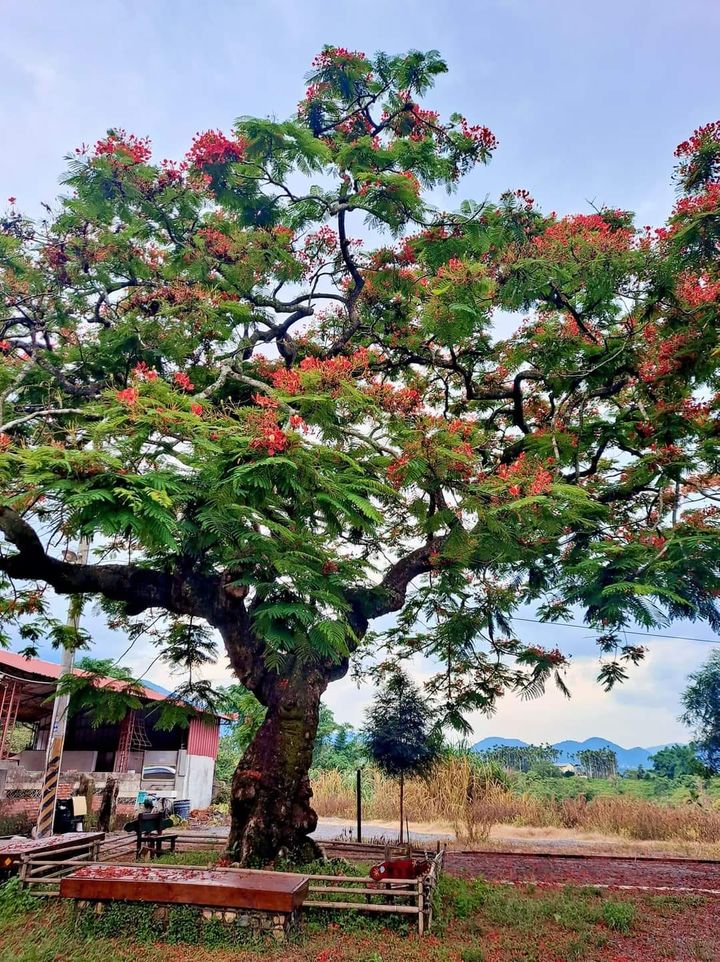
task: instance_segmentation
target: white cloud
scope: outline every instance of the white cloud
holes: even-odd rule
[[[490,719],[477,715],[471,719],[478,739],[487,736],[514,737],[533,742],[554,742],[570,738],[581,740],[595,736],[605,737],[625,747],[648,746],[689,739],[689,731],[677,720],[681,710],[680,697],[687,675],[708,657],[709,646],[678,641],[658,640],[639,666],[630,668],[628,681],[606,694],[597,682],[598,660],[591,657],[573,657],[566,679],[573,696],[568,700],[554,687],[538,700],[524,701],[514,695],[506,695],[496,714]]]

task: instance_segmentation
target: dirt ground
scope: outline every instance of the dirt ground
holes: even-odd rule
[[[594,857],[519,853],[514,854],[462,852],[450,852],[446,856],[445,869],[449,874],[466,878],[480,878],[495,882],[532,883],[555,885],[608,886],[616,888],[647,889],[655,891],[694,892],[720,896],[720,862],[685,859],[644,859],[598,856]]]

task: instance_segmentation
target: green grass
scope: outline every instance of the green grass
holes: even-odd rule
[[[214,865],[222,855],[221,851],[207,850],[202,850],[198,851],[193,851],[169,853],[165,853],[152,860],[152,864],[187,866],[201,866]]]
[[[114,902],[101,915],[81,914],[74,920],[70,904],[56,900],[39,901],[23,892],[16,881],[0,886],[0,962],[263,962],[306,962],[321,959],[331,962],[486,962],[544,962],[561,958],[566,962],[595,962],[606,948],[615,951],[653,918],[677,920],[694,932],[695,917],[710,910],[703,897],[665,894],[621,896],[593,887],[542,888],[535,886],[494,885],[478,880],[465,880],[444,876],[438,885],[432,937],[421,941],[403,918],[335,912],[307,913],[302,934],[285,948],[259,942],[216,922],[201,924],[197,911],[184,906],[172,906],[169,928],[163,942],[158,942],[152,906]],[[163,864],[207,864],[211,859],[207,851],[167,856]],[[302,867],[331,874],[349,867],[337,862]],[[715,950],[699,940],[697,954],[689,957],[704,960],[703,952]],[[357,874],[365,874],[368,866],[350,866]],[[658,942],[658,958],[663,957],[663,946]]]
[[[710,801],[720,803],[720,778],[713,778],[705,781],[692,776],[671,779],[654,777],[642,779],[631,778],[591,779],[572,777],[543,777],[530,774],[513,774],[510,780],[510,790],[519,794],[526,793],[533,797],[560,801],[566,798],[573,798],[583,795],[589,799],[606,796],[621,796],[649,801],[656,801],[672,804],[684,804],[692,800],[697,792],[701,791]]]
[[[549,923],[571,932],[587,936],[601,924],[612,930],[625,933],[629,932],[635,919],[635,905],[596,888],[567,886],[561,889],[544,889],[538,893],[532,885],[521,888],[515,886],[490,884],[480,880],[467,881],[444,876],[438,887],[440,916],[446,923],[452,919],[482,919],[482,925],[511,927],[527,934]],[[600,932],[600,944],[604,944],[604,937]]]

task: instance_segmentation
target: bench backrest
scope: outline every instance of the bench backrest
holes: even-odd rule
[[[137,834],[140,835],[150,833],[154,833],[161,834],[163,825],[164,816],[162,812],[153,813],[142,812],[138,815],[137,822]]]

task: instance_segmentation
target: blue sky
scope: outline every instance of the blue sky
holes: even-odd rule
[[[304,75],[313,56],[326,42],[367,51],[438,48],[451,68],[428,99],[444,114],[456,110],[492,128],[501,143],[494,160],[463,183],[459,197],[495,196],[506,188],[526,187],[544,208],[564,213],[603,204],[633,209],[641,225],[662,223],[674,199],[670,179],[675,145],[697,126],[720,115],[720,76],[717,65],[720,6],[715,0],[595,0],[482,0],[455,2],[365,0],[361,5],[277,0],[143,0],[0,0],[0,108],[5,145],[0,154],[0,202],[12,194],[24,210],[35,211],[57,193],[63,155],[82,142],[91,143],[113,125],[152,137],[158,157],[183,155],[195,131],[228,126],[241,114],[288,116],[304,92]],[[646,663],[618,693],[606,697],[594,683],[596,671],[589,631],[523,626],[520,636],[561,645],[574,654],[569,678],[575,694],[570,703],[553,694],[531,704],[509,698],[494,720],[476,719],[476,732],[536,740],[605,735],[623,744],[655,744],[687,736],[676,719],[683,680],[710,652],[708,644],[655,640]],[[358,722],[369,693],[344,680],[331,688],[327,700],[341,719]],[[98,620],[89,621],[100,654],[117,648]],[[706,625],[676,625],[677,634],[712,638]],[[132,666],[141,671],[155,653],[139,649]],[[164,670],[156,664],[149,677],[168,685]],[[230,679],[222,663],[212,674]]]

